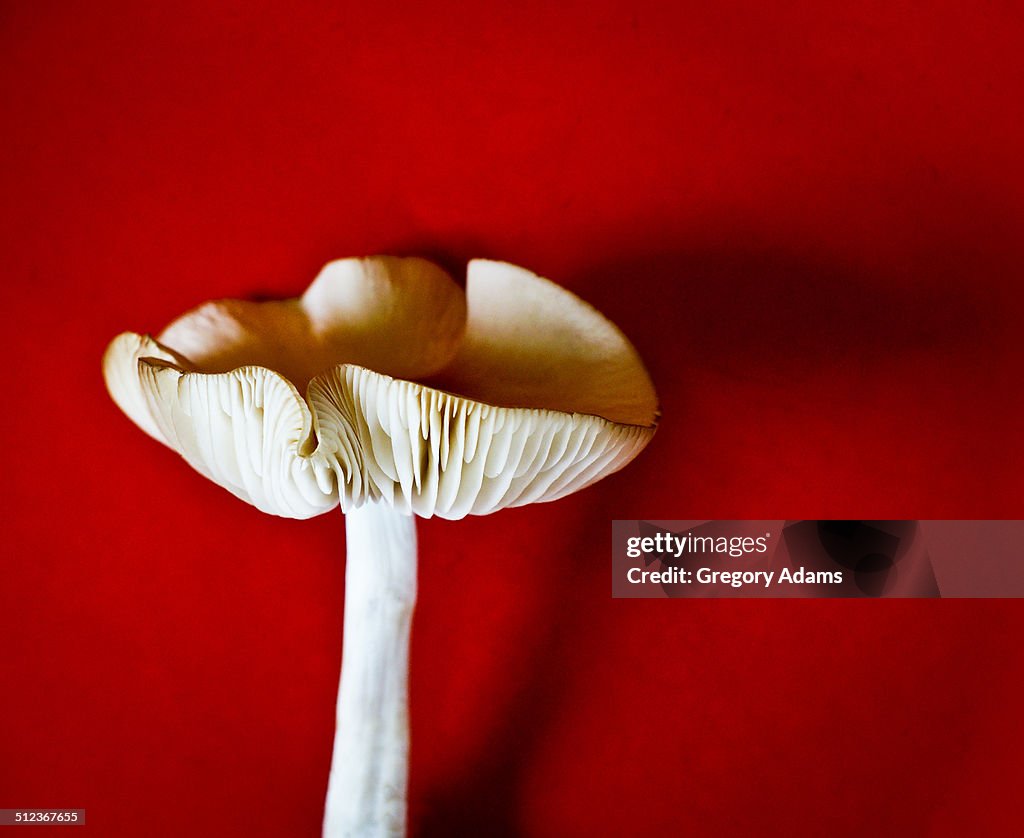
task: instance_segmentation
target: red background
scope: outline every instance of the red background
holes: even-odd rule
[[[1022,612],[1019,602],[611,601],[610,518],[1022,517],[1021,372],[1024,25],[1012,4],[513,3],[331,4],[82,3],[2,4],[2,194],[3,521],[0,578],[0,807],[86,807],[94,835],[317,835],[327,774],[340,647],[344,543],[340,513],[307,522],[272,519],[237,501],[132,427],[105,396],[98,363],[107,340],[123,329],[155,331],[190,306],[217,296],[299,293],[328,258],[378,252],[430,254],[457,271],[471,255],[512,260],[558,280],[611,315],[642,351],[663,399],[663,428],[628,470],[569,500],[467,521],[421,523],[421,597],[414,634],[411,823],[416,835],[933,834],[1020,833]]]

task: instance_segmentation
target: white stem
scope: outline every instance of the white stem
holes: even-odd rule
[[[416,594],[416,540],[414,519],[383,503],[367,504],[346,514],[347,554],[342,668],[337,707],[335,739],[326,800],[323,838],[373,838],[405,835],[409,741],[408,680],[410,629]]]

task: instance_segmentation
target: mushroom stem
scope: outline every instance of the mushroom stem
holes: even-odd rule
[[[395,836],[405,835],[409,741],[408,680],[410,629],[416,594],[416,539],[414,518],[383,503],[369,503],[346,513],[347,553],[342,670],[337,705],[335,738],[326,800],[323,830],[324,838]]]

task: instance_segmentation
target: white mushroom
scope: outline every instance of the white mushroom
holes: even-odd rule
[[[324,836],[403,835],[409,742],[407,697],[409,637],[416,585],[415,515],[455,519],[560,498],[592,483],[626,465],[652,439],[657,417],[656,393],[636,351],[613,323],[569,292],[519,267],[485,260],[470,262],[465,295],[446,273],[425,259],[377,257],[332,261],[299,299],[261,303],[227,300],[208,303],[172,322],[157,339],[126,332],[110,343],[102,366],[113,400],[143,431],[179,452],[196,470],[266,513],[304,519],[340,506],[346,517],[347,553],[343,656],[335,741],[324,816]]]

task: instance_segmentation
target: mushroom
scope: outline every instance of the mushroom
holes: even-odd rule
[[[330,262],[300,298],[258,303],[230,299],[207,303],[175,320],[156,338],[128,332],[113,339],[102,361],[106,383],[113,400],[144,432],[180,453],[193,468],[264,512],[291,518],[310,518],[339,505],[345,515],[347,548],[342,669],[323,830],[325,836],[403,835],[409,742],[408,675],[410,629],[416,593],[416,516],[455,519],[564,497],[625,466],[652,439],[658,415],[656,393],[636,351],[616,326],[572,293],[520,267],[488,260],[470,261],[465,294],[440,267],[419,258],[374,257]]]

